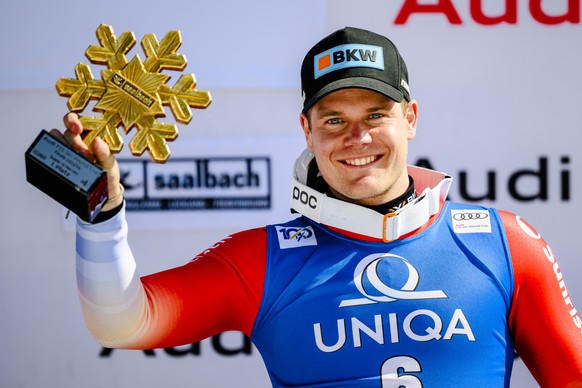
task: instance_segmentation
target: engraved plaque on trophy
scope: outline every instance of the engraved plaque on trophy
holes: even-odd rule
[[[83,220],[90,222],[94,219],[107,199],[107,179],[105,171],[82,156],[77,152],[43,130],[25,153],[27,181],[79,216]]]

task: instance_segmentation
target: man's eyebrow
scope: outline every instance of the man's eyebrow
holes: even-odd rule
[[[342,112],[340,111],[330,109],[326,109],[324,108],[319,110],[318,115],[320,117],[341,116],[342,114]]]
[[[367,109],[366,108],[366,112],[371,113],[383,110],[390,110],[390,107],[386,106],[374,106],[376,107],[371,107]]]
[[[382,110],[391,110],[394,106],[396,103],[396,102],[389,100],[391,101],[387,101],[384,103],[380,103],[367,109],[368,112],[372,112]]]
[[[321,117],[340,116],[344,113],[338,110],[331,107],[327,107],[326,105],[320,105],[317,109],[317,116],[321,118]]]

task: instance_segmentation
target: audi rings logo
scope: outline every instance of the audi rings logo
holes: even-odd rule
[[[407,260],[400,256],[392,254],[373,254],[364,258],[356,267],[354,273],[354,283],[359,292],[365,297],[361,298],[345,300],[340,303],[340,307],[345,307],[377,303],[381,303],[392,302],[398,300],[411,300],[430,299],[449,298],[442,290],[417,291],[420,281],[420,277],[416,268]]]
[[[457,221],[470,220],[482,220],[488,218],[489,216],[488,212],[483,211],[480,211],[476,212],[471,212],[457,213],[453,214],[453,219]]]
[[[466,233],[491,233],[492,227],[491,225],[492,219],[489,214],[489,210],[479,209],[453,209],[451,211],[453,228],[454,232],[459,234]]]

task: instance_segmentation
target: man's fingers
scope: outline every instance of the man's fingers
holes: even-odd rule
[[[83,127],[81,123],[79,115],[73,112],[70,112],[65,115],[63,119],[64,124],[66,129],[71,132],[75,134],[80,135],[83,131]]]
[[[65,115],[63,119],[64,124],[66,129],[62,137],[66,143],[72,147],[78,152],[82,153],[85,157],[89,157],[90,151],[86,144],[83,141],[81,135],[83,132],[83,127],[79,116],[75,113],[72,112]]]
[[[123,189],[120,183],[120,178],[119,169],[114,155],[110,150],[106,142],[99,137],[98,137],[93,141],[92,146],[93,152],[99,165],[107,172],[108,192],[109,199],[104,206],[102,210],[105,211],[116,207],[123,202]]]
[[[52,130],[51,133],[71,146],[76,150],[91,160],[96,159],[96,161],[101,167],[109,172],[113,172],[114,176],[119,174],[115,172],[117,168],[115,158],[106,142],[102,138],[98,136],[95,138],[90,146],[86,145],[82,138],[83,128],[79,115],[73,112],[69,112],[62,118],[66,129],[62,134],[56,130]]]
[[[92,145],[93,152],[99,164],[102,168],[106,170],[110,170],[115,165],[115,159],[108,146],[104,140],[99,137],[96,137]]]
[[[84,142],[82,137],[67,130],[64,134],[64,138],[65,138],[67,143],[72,146],[75,150],[82,153],[86,156],[90,153],[89,149],[85,143]]]

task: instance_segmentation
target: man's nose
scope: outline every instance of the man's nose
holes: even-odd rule
[[[372,137],[370,133],[369,127],[362,123],[357,122],[351,123],[348,129],[346,137],[346,145],[352,145],[367,144],[372,141]]]

